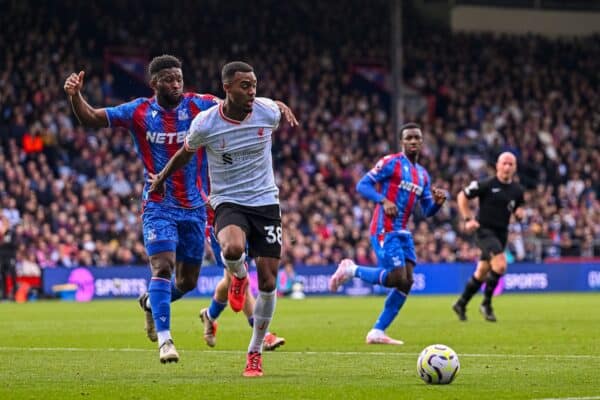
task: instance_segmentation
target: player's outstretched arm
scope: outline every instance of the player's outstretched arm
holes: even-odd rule
[[[81,90],[83,86],[85,71],[81,71],[77,74],[73,73],[65,80],[64,89],[68,96],[72,106],[73,112],[81,124],[87,127],[97,128],[109,126],[108,118],[104,109],[98,109],[94,108],[87,103],[81,94]]]
[[[191,160],[195,153],[195,151],[188,151],[183,145],[166,164],[162,171],[157,174],[149,173],[149,181],[151,185],[149,189],[149,193],[155,192],[160,193],[164,193],[164,190],[166,179],[176,171],[186,165]]]

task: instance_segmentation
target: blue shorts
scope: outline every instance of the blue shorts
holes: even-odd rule
[[[147,253],[150,256],[163,252],[176,252],[176,260],[189,264],[201,265],[204,251],[204,236],[206,221],[206,212],[204,207],[189,209],[168,207],[155,202],[147,202],[144,206],[142,217],[144,242]]]
[[[379,237],[376,235],[371,236],[371,243],[379,262],[379,266],[384,268],[387,270],[404,267],[406,264],[406,260],[416,264],[416,254],[411,233],[401,232],[389,232],[384,236],[383,243],[379,242]]]

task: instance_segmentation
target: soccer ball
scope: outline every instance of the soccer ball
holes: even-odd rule
[[[447,384],[451,383],[459,372],[460,366],[458,357],[454,350],[447,346],[440,344],[427,346],[421,353],[417,362],[417,371],[420,377],[425,383],[432,384]]]

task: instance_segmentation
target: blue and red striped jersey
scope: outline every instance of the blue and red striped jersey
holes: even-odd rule
[[[375,197],[369,191],[372,185],[379,185],[380,189],[375,195],[381,198],[385,197],[396,204],[398,211],[396,218],[385,215],[382,203],[378,203],[374,211],[370,229],[371,235],[379,235],[384,233],[405,231],[410,217],[418,200],[427,216],[433,215],[440,208],[433,201],[430,185],[430,178],[428,172],[419,164],[413,164],[402,152],[386,156],[379,160],[374,168],[368,172],[358,185],[359,191],[368,198]],[[371,181],[369,185],[367,180]]]
[[[149,194],[148,173],[157,173],[161,171],[168,161],[179,149],[183,145],[186,134],[194,117],[200,112],[208,109],[218,103],[213,95],[203,95],[192,93],[184,93],[182,101],[175,109],[167,110],[159,105],[155,97],[149,98],[141,98],[113,107],[105,108],[110,127],[120,127],[128,129],[131,134],[139,157],[143,162],[145,183],[143,191],[143,201],[160,202],[165,205],[184,208],[195,208],[205,204],[208,191],[208,169],[205,148],[199,149],[190,162],[167,179],[165,196],[154,193]]]

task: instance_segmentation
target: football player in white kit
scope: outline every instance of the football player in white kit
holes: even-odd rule
[[[229,304],[234,311],[240,311],[243,306],[248,283],[245,251],[247,242],[250,255],[255,258],[257,264],[259,292],[255,305],[253,334],[248,349],[247,362],[243,375],[249,377],[262,376],[262,343],[274,314],[276,299],[276,280],[281,254],[282,232],[279,202],[279,191],[275,183],[272,161],[271,145],[272,133],[278,126],[282,112],[272,99],[256,97],[257,80],[252,67],[246,63],[237,61],[226,64],[222,70],[222,84],[227,97],[221,104],[198,114],[193,120],[183,146],[170,160],[160,173],[151,176],[151,191],[162,192],[165,181],[172,173],[186,164],[201,146],[206,148],[211,186],[209,201],[215,212],[215,228],[222,251],[221,259],[233,276],[229,292]],[[298,122],[291,111],[285,116],[293,127]]]

